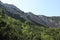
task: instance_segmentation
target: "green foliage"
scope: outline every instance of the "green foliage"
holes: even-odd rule
[[[42,26],[36,25],[30,25],[29,21],[22,22],[21,20],[18,20],[3,14],[4,12],[4,11],[1,7],[0,9],[0,40],[60,40],[60,28],[51,28],[47,27],[40,25]]]

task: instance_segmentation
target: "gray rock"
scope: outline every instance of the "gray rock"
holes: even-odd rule
[[[32,22],[38,23],[40,25],[48,26],[52,27],[56,27],[59,26],[55,24],[57,24],[56,21],[54,22],[55,21],[45,16],[41,15],[36,15],[30,12],[24,13],[26,12],[21,11],[20,9],[15,6],[11,4],[5,4],[0,1],[0,5],[2,5],[3,9],[4,8],[6,12],[5,14],[6,14],[13,17],[17,19],[23,18],[25,20],[30,20]],[[58,22],[59,24],[60,27],[60,21]],[[59,18],[60,18],[60,17],[59,16]],[[1,7],[1,6],[0,6],[0,7]]]

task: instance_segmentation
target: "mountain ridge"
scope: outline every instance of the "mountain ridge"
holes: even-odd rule
[[[40,15],[39,16],[32,13],[33,12],[28,12],[26,13],[22,11],[18,8],[15,6],[11,4],[5,4],[0,1],[0,7],[4,8],[5,10],[5,14],[17,19],[20,19],[29,20],[34,23],[34,22],[40,25],[40,24],[46,26],[53,27],[57,27],[57,26],[59,27],[60,26],[60,23],[59,23],[59,25],[56,24],[58,24],[57,22],[58,22],[60,21],[55,22],[57,21],[53,22],[55,21],[53,20],[49,17]],[[60,18],[60,17],[59,16],[59,18]]]

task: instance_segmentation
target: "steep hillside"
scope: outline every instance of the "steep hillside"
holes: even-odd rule
[[[31,24],[29,20],[25,20],[23,19],[21,20],[21,19],[16,19],[12,17],[7,15],[5,13],[7,13],[5,12],[5,9],[0,7],[0,40],[60,40],[60,28],[51,28],[51,27],[46,27],[41,25],[37,25],[37,24]],[[23,21],[22,21],[23,20]]]
[[[53,22],[49,21],[52,20],[44,16],[39,16],[34,14],[30,12],[24,13],[26,12],[21,11],[20,9],[15,6],[11,4],[5,4],[0,1],[0,7],[4,8],[6,10],[4,11],[6,15],[10,16],[16,19],[19,19],[24,21],[29,20],[31,23],[41,25],[52,27],[57,27],[57,25]]]

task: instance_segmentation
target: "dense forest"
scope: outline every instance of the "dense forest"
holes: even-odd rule
[[[0,8],[0,40],[60,40],[60,28],[57,28],[47,27],[40,25],[34,24],[36,25],[31,24],[28,20],[26,21],[19,20],[11,17],[5,14],[4,13],[4,9]]]

